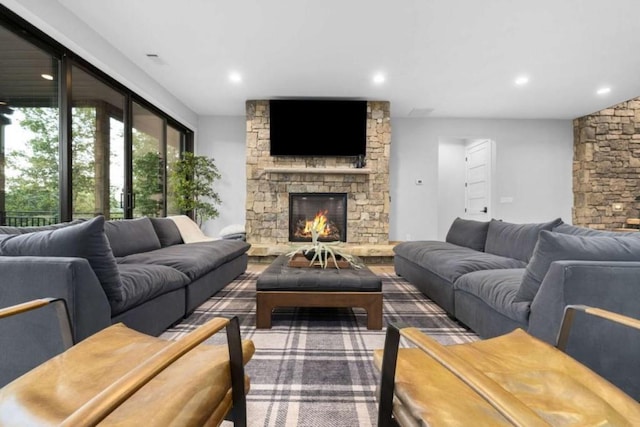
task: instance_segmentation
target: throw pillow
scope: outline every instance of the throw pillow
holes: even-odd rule
[[[118,257],[122,257],[136,253],[146,252],[162,248],[152,223],[148,217],[142,217],[144,218],[109,221],[105,223],[105,233],[111,246],[114,256]]]
[[[487,234],[489,226],[489,222],[483,222],[479,221],[462,219],[458,217],[455,219],[450,228],[445,239],[446,242],[480,251],[484,251]]]
[[[116,261],[104,232],[104,225],[105,221],[103,216],[99,216],[92,219],[76,225],[58,229],[18,235],[0,235],[0,256],[40,256],[63,257],[77,257],[87,259],[100,282],[108,298],[117,301],[123,300],[121,279],[117,268]]]
[[[485,247],[485,252],[500,256],[512,258],[527,262],[530,260],[538,238],[538,234],[543,230],[551,230],[556,226],[562,223],[562,219],[558,218],[552,221],[544,223],[537,223],[517,224],[505,222],[493,219],[490,221],[487,236]]]
[[[16,227],[12,226],[0,226],[0,234],[25,234],[34,232],[51,230],[68,227],[69,226],[78,224],[85,221],[84,219],[77,219],[70,222],[67,222],[49,225],[43,226]]]
[[[640,241],[639,237],[629,236],[614,237],[608,236],[579,236],[545,231],[541,231],[531,260],[527,266],[520,286],[514,300],[515,302],[532,301],[537,293],[540,286],[552,262],[560,260],[606,261],[640,261]]]
[[[150,219],[161,244],[161,247],[165,247],[183,243],[180,233],[174,221],[169,218],[150,218]]]

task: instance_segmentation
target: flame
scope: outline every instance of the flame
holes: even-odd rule
[[[304,234],[311,234],[311,230],[314,229],[317,231],[320,237],[324,237],[328,236],[330,231],[329,227],[329,223],[326,214],[328,213],[328,209],[317,213],[313,220],[307,220],[304,230]]]

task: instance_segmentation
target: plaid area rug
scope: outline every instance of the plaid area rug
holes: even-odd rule
[[[377,424],[377,407],[375,391],[379,381],[379,375],[373,364],[373,350],[383,347],[385,330],[375,331],[366,329],[366,314],[363,309],[329,308],[284,308],[275,310],[272,317],[272,329],[255,330],[255,284],[259,273],[247,271],[197,309],[191,316],[162,335],[165,339],[177,339],[212,317],[240,317],[242,339],[253,339],[257,351],[245,369],[251,380],[251,389],[247,399],[247,411],[249,426],[284,426],[335,427],[372,426]],[[443,310],[403,279],[393,274],[380,274],[383,285],[383,321],[385,326],[388,322],[417,327],[443,344],[465,343],[477,340],[477,336],[446,316]],[[224,334],[218,334],[208,342],[225,343]]]

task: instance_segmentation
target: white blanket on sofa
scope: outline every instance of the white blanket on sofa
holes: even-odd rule
[[[219,238],[210,237],[205,235],[200,228],[192,219],[185,215],[180,215],[174,216],[167,217],[174,221],[179,231],[183,241],[185,244],[199,242],[203,242],[210,241],[219,240]]]

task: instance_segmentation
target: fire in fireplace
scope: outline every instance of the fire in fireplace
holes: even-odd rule
[[[296,242],[306,242],[311,241],[311,229],[315,228],[320,231],[319,240],[326,241],[341,241],[346,242],[347,212],[347,193],[289,193],[289,241]]]

